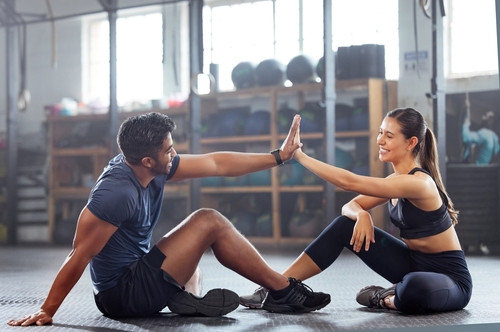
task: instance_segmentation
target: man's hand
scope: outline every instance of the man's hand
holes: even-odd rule
[[[52,316],[47,313],[42,309],[39,310],[39,311],[30,315],[24,317],[20,319],[11,320],[7,322],[8,325],[13,326],[27,326],[35,324],[39,326],[44,325],[51,324],[52,322]]]
[[[295,152],[304,145],[300,141],[299,131],[301,118],[298,114],[294,116],[289,132],[287,136],[283,142],[280,149],[281,151],[280,156],[284,162],[289,160],[293,158]]]

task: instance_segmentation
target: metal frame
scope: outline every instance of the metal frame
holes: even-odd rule
[[[167,0],[145,1],[139,4],[131,5],[119,5],[118,1],[110,0],[95,0],[103,9],[77,12],[70,14],[50,17],[45,13],[40,13],[38,14],[17,12],[15,8],[15,0],[0,0],[0,28],[15,25],[40,23],[53,21],[73,18],[88,15],[97,14],[105,12],[115,11],[129,9],[145,7],[149,6],[170,4],[175,3],[188,1],[190,0]],[[17,18],[15,21],[11,21],[8,17],[13,17]]]
[[[496,20],[497,40],[497,47],[498,61],[498,65],[499,71],[500,73],[500,0],[495,0],[496,16]],[[500,79],[500,74],[499,77]]]
[[[191,82],[203,69],[203,38],[202,13],[204,4],[203,0],[190,1],[189,8],[189,13],[190,65],[190,70]],[[191,153],[200,153],[201,127],[201,100],[199,95],[191,89],[189,99],[190,123],[190,137],[189,141]],[[194,179],[190,181],[190,198],[191,196],[190,206],[191,210],[198,209],[201,205],[201,179]]]
[[[18,50],[16,40],[18,36],[17,29],[13,26],[8,26],[6,33],[6,50],[7,54],[6,58],[7,76],[7,175],[7,231],[8,229],[7,240],[8,245],[17,243],[17,207],[18,203],[17,190],[17,170],[18,148],[17,150],[18,116],[19,112],[17,102],[18,90],[20,78],[19,79],[18,62],[15,60],[19,59],[17,52]],[[9,6],[14,6],[14,0],[3,0]],[[14,20],[13,16],[6,16],[6,21]]]
[[[431,93],[433,104],[433,131],[437,140],[438,156],[446,157],[446,123],[445,86],[445,82],[443,64],[443,17],[445,13],[443,0],[437,0],[432,0],[432,66]],[[446,184],[446,160],[442,160],[439,166],[442,179]],[[438,9],[438,1],[439,1],[439,12]]]
[[[332,35],[333,20],[332,9],[332,0],[324,0],[323,4],[324,38],[324,58],[325,70],[324,97],[326,117],[326,131],[325,135],[326,147],[326,162],[331,165],[335,165],[335,113],[336,93],[335,86],[336,82],[335,73],[335,63],[333,50]],[[329,183],[325,183],[325,195],[326,202],[330,202],[326,206],[326,214],[327,220],[332,220],[335,216],[336,203],[335,194],[335,187]]]

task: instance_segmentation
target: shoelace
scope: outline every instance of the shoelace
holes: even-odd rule
[[[299,286],[298,290],[299,288],[300,293],[301,293],[309,297],[310,296],[313,294],[313,290],[307,285],[301,282],[303,281],[299,280],[298,280],[292,277],[290,277],[289,279],[291,283],[292,282],[296,283]]]
[[[394,294],[395,285],[391,286],[391,287],[377,291],[374,295],[375,295],[373,299],[372,304],[377,306],[380,308],[386,308],[386,306],[384,300],[386,297]]]

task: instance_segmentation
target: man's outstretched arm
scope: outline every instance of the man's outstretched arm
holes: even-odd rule
[[[31,314],[19,319],[13,319],[7,322],[8,325],[15,326],[42,325],[51,324],[53,317],[65,298],[80,278],[91,259],[100,252],[111,236],[116,231],[117,227],[100,219],[95,216],[85,207],[81,213],[78,222],[72,249],[62,265],[55,278],[46,299],[39,310]]]

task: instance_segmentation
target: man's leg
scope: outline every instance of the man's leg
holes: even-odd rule
[[[251,243],[237,231],[228,219],[218,212],[212,209],[201,209],[194,212],[167,234],[156,245],[166,256],[161,268],[174,278],[179,284],[184,285],[191,279],[205,250],[210,247],[221,264],[254,282],[267,288],[276,290],[286,288],[289,283],[287,277],[271,269]]]
[[[330,303],[330,298],[328,294],[312,292],[308,287],[293,278],[289,278],[271,269],[251,243],[234,228],[230,221],[218,212],[212,209],[200,209],[193,213],[158,242],[157,246],[166,256],[161,267],[182,286],[191,279],[205,250],[210,247],[221,264],[254,282],[271,290],[264,304],[264,309],[273,312],[308,312],[320,309]],[[227,290],[211,290],[202,298],[195,298],[185,292],[180,292],[173,298],[169,307],[172,311],[183,314],[194,314],[210,312],[206,315],[216,315],[217,309],[223,307],[222,314],[229,312],[229,304],[225,303],[227,297],[234,298]],[[235,294],[234,301],[237,307],[239,301],[239,297]]]

